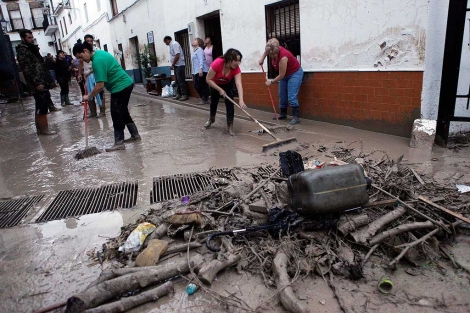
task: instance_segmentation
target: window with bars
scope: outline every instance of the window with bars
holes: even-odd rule
[[[43,26],[44,16],[43,9],[44,11],[43,4],[39,2],[30,2],[29,4],[31,13],[32,21],[33,28],[42,28]]]
[[[265,7],[266,17],[266,39],[274,38],[278,39],[281,45],[292,53],[296,57],[300,60],[300,23],[299,0],[283,0],[285,1],[280,1]],[[271,65],[271,62],[268,56],[268,77],[273,78],[277,75],[274,69]]]
[[[72,22],[72,18],[70,13],[68,13],[69,23],[71,26]]]
[[[191,71],[192,67],[191,63],[191,59],[188,29],[185,29],[174,33],[175,39],[181,46],[183,50],[184,55],[185,67],[185,78],[187,79],[191,79],[192,77]]]
[[[13,30],[19,30],[24,28],[24,24],[20,9],[18,3],[10,3],[8,4],[7,5],[7,10],[9,15],[11,28]]]

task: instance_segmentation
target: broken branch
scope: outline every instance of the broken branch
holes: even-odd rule
[[[393,236],[413,230],[418,229],[430,228],[435,227],[433,223],[429,221],[425,221],[427,222],[417,222],[405,224],[400,225],[394,228],[384,232],[376,236],[369,240],[369,245],[374,245],[381,242],[386,239]]]
[[[225,261],[220,261],[216,259],[202,266],[198,273],[198,277],[200,281],[207,285],[211,285],[212,281],[214,280],[217,273],[226,268],[236,264],[240,261],[241,257],[242,256],[238,255],[230,254]]]
[[[398,208],[388,213],[377,219],[371,223],[367,226],[359,230],[352,233],[352,235],[356,242],[361,243],[367,243],[367,240],[375,235],[382,227],[391,222],[397,219],[406,213],[406,209],[402,207],[398,207]]]
[[[298,312],[302,313],[307,311],[305,306],[301,303],[295,294],[290,284],[290,279],[287,273],[287,255],[279,249],[273,262],[273,271],[275,275],[276,279],[276,284],[279,290],[279,297],[282,304],[285,309],[290,312]]]
[[[151,301],[155,301],[173,291],[175,291],[172,282],[167,282],[158,287],[145,292],[143,292],[135,296],[127,297],[120,300],[91,309],[84,312],[89,313],[104,313],[121,312],[125,312],[133,308],[141,305]]]

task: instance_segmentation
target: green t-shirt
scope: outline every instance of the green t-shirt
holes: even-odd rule
[[[105,51],[99,50],[95,50],[92,59],[92,65],[95,78],[96,82],[104,82],[106,89],[111,93],[115,93],[121,91],[127,87],[134,83],[132,78],[123,70],[121,66],[111,54]]]

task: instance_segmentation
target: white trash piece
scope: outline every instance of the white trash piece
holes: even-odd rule
[[[153,232],[156,228],[156,226],[150,223],[145,222],[140,224],[133,230],[129,236],[126,241],[118,250],[125,253],[138,252],[141,248],[147,236]]]
[[[456,185],[457,189],[458,189],[459,193],[465,193],[470,191],[470,186],[464,185]]]

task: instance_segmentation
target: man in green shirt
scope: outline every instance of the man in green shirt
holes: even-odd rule
[[[92,66],[96,81],[95,88],[82,98],[85,102],[94,97],[102,91],[104,87],[111,93],[111,115],[113,122],[115,143],[112,147],[105,150],[108,152],[125,149],[124,142],[139,140],[141,139],[136,126],[131,117],[128,109],[128,105],[134,84],[132,79],[122,68],[113,56],[107,52],[101,50],[93,51],[93,47],[86,43],[76,43],[72,51],[75,57],[86,62],[92,61]],[[124,141],[124,130],[126,125],[132,137]]]

